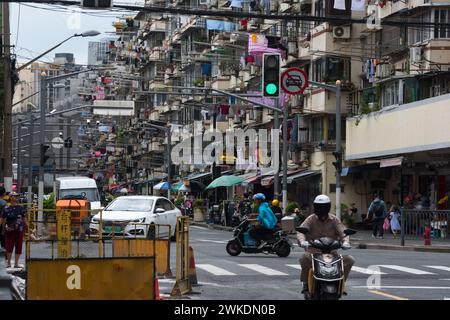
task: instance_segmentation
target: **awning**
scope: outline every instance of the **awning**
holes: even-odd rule
[[[301,172],[297,174],[292,175],[287,177],[287,183],[290,184],[294,181],[312,177],[314,176],[321,175],[321,171],[317,171],[309,170],[307,171]]]
[[[370,163],[372,164],[359,165],[350,167],[346,167],[342,168],[341,175],[342,176],[346,176],[350,173],[357,173],[369,170],[372,170],[379,169],[380,165],[379,163]]]
[[[380,168],[388,167],[399,166],[401,165],[403,160],[403,156],[398,157],[385,159],[381,159],[380,166]]]
[[[188,180],[196,180],[210,176],[212,176],[211,172],[207,172],[205,173],[197,173],[188,175],[185,179]]]
[[[273,184],[274,178],[274,174],[271,175],[266,177],[262,179],[261,180],[261,185],[264,186],[268,186],[272,184]],[[288,178],[288,180],[294,175],[305,172],[304,168],[300,170],[289,171],[287,172]],[[280,180],[281,181],[283,174],[283,173],[281,170],[278,175]]]

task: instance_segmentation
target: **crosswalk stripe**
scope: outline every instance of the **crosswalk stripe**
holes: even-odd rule
[[[269,268],[256,264],[238,264],[241,266],[252,270],[266,275],[285,275],[287,276],[288,274],[282,272]]]
[[[353,271],[365,274],[371,274],[369,275],[376,274],[381,275],[386,273],[380,271],[374,270],[368,269],[370,268],[365,268],[354,266],[352,266],[351,271]]]
[[[391,269],[405,272],[418,275],[433,275],[434,273],[417,269],[406,267],[395,265],[378,265],[379,267],[383,267]]]
[[[296,269],[301,270],[301,266],[298,264],[286,264],[286,266],[291,267]]]
[[[225,275],[229,275],[233,276],[237,274],[228,271],[222,268],[220,268],[210,264],[196,264],[196,267],[203,270],[218,276]]]
[[[449,271],[450,273],[450,267],[442,266],[435,266],[434,266],[427,265],[423,267],[426,267],[436,269],[445,271]]]

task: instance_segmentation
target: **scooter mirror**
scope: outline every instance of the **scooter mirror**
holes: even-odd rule
[[[295,227],[296,231],[301,232],[299,233],[307,234],[309,231],[309,229],[304,227],[296,227],[296,229]]]
[[[344,232],[345,235],[349,236],[354,234],[358,232],[357,231],[352,229],[345,229]]]

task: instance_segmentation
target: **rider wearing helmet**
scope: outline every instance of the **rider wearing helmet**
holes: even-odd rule
[[[272,204],[271,209],[275,215],[277,219],[278,223],[281,223],[282,214],[282,210],[280,206],[279,205],[279,201],[276,199],[274,199],[271,204]]]
[[[277,223],[277,219],[266,201],[264,194],[258,193],[253,196],[253,199],[258,206],[258,210],[259,214],[257,218],[259,224],[254,226],[250,232],[251,236],[260,243],[257,249],[261,249],[266,243],[264,239],[272,234],[275,227]]]
[[[311,253],[320,253],[319,249],[310,248],[308,241],[318,239],[322,237],[329,237],[338,240],[343,241],[342,249],[346,250],[351,248],[349,241],[349,237],[343,233],[346,228],[338,218],[334,214],[329,214],[331,207],[331,202],[329,197],[325,195],[318,195],[314,201],[314,214],[307,217],[300,227],[308,229],[308,234],[297,232],[297,238],[300,246],[304,248],[310,254],[304,254],[299,260],[301,267],[301,282],[303,282],[303,289],[302,293],[308,292],[308,275],[309,271],[312,267]],[[353,257],[349,255],[343,255],[344,275],[345,280],[347,280],[350,271],[355,261]]]

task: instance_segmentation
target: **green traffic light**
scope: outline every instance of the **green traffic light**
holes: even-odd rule
[[[267,94],[273,95],[274,94],[277,92],[277,86],[275,84],[271,83],[267,84],[265,89]]]

